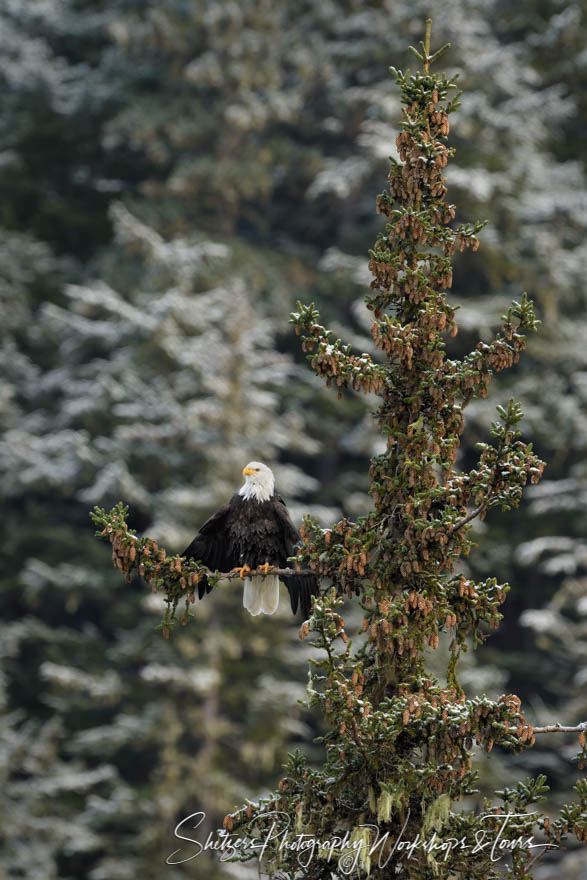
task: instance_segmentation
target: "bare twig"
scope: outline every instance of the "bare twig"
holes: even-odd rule
[[[452,529],[453,533],[471,521],[481,513],[488,505],[488,500],[486,502],[480,505],[472,511],[464,518],[453,525]]]
[[[558,723],[551,725],[540,727],[532,727],[534,733],[545,733],[556,732],[575,733],[579,733],[587,731],[587,721],[574,726],[565,726]]]
[[[426,22],[425,49],[424,70],[426,74],[429,72],[430,58],[431,32],[432,19],[427,19]]]

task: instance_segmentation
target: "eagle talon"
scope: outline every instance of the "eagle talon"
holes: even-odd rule
[[[257,566],[257,570],[261,572],[266,576],[269,572],[271,570],[275,567],[267,562],[265,563]]]
[[[244,579],[248,573],[252,570],[248,565],[246,565],[239,567],[234,567],[236,568],[234,570],[238,573],[240,578]]]

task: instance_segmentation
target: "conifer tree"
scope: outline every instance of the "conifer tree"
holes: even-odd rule
[[[480,443],[477,467],[460,473],[455,464],[468,403],[487,394],[493,373],[512,367],[525,347],[525,334],[538,328],[532,305],[525,294],[510,307],[495,338],[456,360],[447,355],[446,338],[457,334],[455,310],[446,299],[452,282],[451,258],[457,250],[477,251],[482,223],[452,227],[456,208],[447,202],[444,169],[453,152],[447,145],[450,115],[459,105],[455,79],[429,70],[446,47],[431,55],[429,25],[425,42],[415,52],[424,69],[412,75],[391,68],[401,89],[403,120],[397,142],[399,161],[392,159],[387,188],[376,201],[387,222],[370,254],[371,288],[365,303],[373,315],[371,331],[382,359],[354,353],[321,324],[316,307],[300,305],[292,319],[315,372],[341,393],[348,387],[378,396],[377,422],[387,449],[372,459],[370,473],[371,512],[354,522],[344,519],[326,531],[308,517],[302,530],[304,546],[297,560],[322,578],[323,589],[299,634],[317,649],[308,685],[308,702],[320,708],[327,722],[324,766],[313,770],[299,752],[292,754],[276,793],[225,816],[224,839],[237,835],[264,842],[262,868],[285,879],[302,874],[308,880],[344,876],[355,870],[373,877],[445,878],[456,876],[486,880],[503,876],[531,878],[533,865],[546,848],[529,848],[535,833],[547,844],[559,844],[569,833],[587,840],[587,782],[575,785],[576,798],[553,822],[534,809],[548,789],[543,775],[499,792],[480,815],[465,810],[461,802],[476,791],[475,746],[518,751],[533,746],[537,731],[526,720],[517,695],[465,697],[456,672],[460,653],[480,644],[501,619],[499,608],[509,588],[492,577],[477,583],[459,571],[459,561],[473,546],[468,534],[472,521],[496,506],[506,511],[518,505],[526,482],[537,483],[545,466],[520,434],[521,407],[513,400],[499,408],[489,442]],[[186,620],[200,566],[177,557],[170,558],[147,538],[138,540],[126,526],[123,506],[108,513],[98,509],[93,519],[111,537],[116,565],[128,574],[137,569],[168,597],[167,627],[176,620],[179,601],[185,599]],[[345,598],[357,596],[364,613],[362,632],[351,642],[342,615]],[[428,650],[450,638],[446,684],[428,672]],[[584,726],[579,725],[579,767],[587,756]],[[287,845],[288,835],[302,835],[307,849]],[[506,860],[498,840],[517,841]],[[256,856],[254,845],[237,858]]]

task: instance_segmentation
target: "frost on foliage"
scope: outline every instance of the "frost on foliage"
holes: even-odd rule
[[[75,756],[99,756],[103,758],[115,753],[122,747],[129,746],[136,742],[146,739],[154,724],[153,718],[148,714],[144,716],[119,713],[111,723],[86,728],[76,732],[68,747],[68,751]],[[125,790],[121,789],[121,796]],[[115,808],[113,803],[111,809]]]
[[[177,692],[189,692],[199,694],[204,694],[215,688],[220,682],[220,674],[215,668],[203,669],[199,666],[185,669],[167,664],[150,663],[141,668],[140,677],[147,683],[157,685],[163,685]]]
[[[149,507],[149,496],[139,481],[133,477],[123,462],[116,462],[111,464],[106,463],[97,476],[96,482],[78,493],[78,498],[82,501],[87,502],[100,503],[120,495],[126,498],[137,507],[145,508]]]
[[[194,290],[201,272],[221,274],[227,247],[207,241],[165,240],[119,204],[113,210],[118,241],[128,252],[138,253],[143,269],[143,285],[129,295],[103,281],[66,287],[68,306],[45,304],[32,333],[57,348],[62,363],[31,380],[29,398],[38,412],[0,441],[0,456],[17,494],[24,486],[55,486],[72,491],[83,502],[104,503],[123,497],[141,510],[156,507],[163,520],[175,519],[173,488],[192,487],[201,493],[189,516],[193,524],[234,490],[234,481],[249,458],[273,460],[280,450],[296,448],[307,453],[317,449],[296,409],[284,410],[281,390],[294,375],[293,361],[273,348],[274,325],[254,312],[241,279],[223,280],[200,293]],[[158,493],[150,488],[149,468],[159,459],[169,485]],[[211,469],[216,484],[211,495],[208,484]]]
[[[368,267],[363,258],[346,254],[334,246],[327,249],[321,258],[319,264],[319,268],[325,272],[331,272],[342,275],[348,282],[349,279],[358,285],[363,286],[370,284],[371,276]]]
[[[308,189],[306,194],[307,198],[316,198],[322,195],[327,194],[339,199],[345,199],[361,186],[364,178],[370,169],[367,161],[360,158],[349,158],[341,161],[331,160],[327,165],[315,178]]]
[[[554,515],[573,512],[580,514],[584,512],[587,501],[587,476],[581,466],[572,469],[569,477],[558,480],[545,481],[540,492],[536,491],[537,487],[533,487],[528,493],[530,511],[534,516]]]
[[[553,572],[557,565],[557,560],[561,560],[562,569],[570,569],[569,573],[573,572],[580,565],[584,565],[587,569],[587,542],[581,542],[565,536],[547,536],[530,540],[519,546],[515,554],[516,562],[522,566],[541,567],[546,573]]]
[[[568,624],[561,615],[552,609],[533,609],[523,612],[520,618],[520,623],[524,626],[528,627],[539,633],[547,633],[558,636],[560,638],[568,638],[570,634],[570,629]]]
[[[183,237],[166,240],[153,229],[142,222],[121,203],[114,203],[111,208],[111,215],[114,223],[117,240],[130,251],[137,251],[143,254],[154,276],[176,278],[180,287],[188,292],[198,272],[211,260],[225,259],[229,254],[229,248],[221,243],[205,241],[189,241]]]
[[[58,488],[63,494],[72,494],[76,484],[92,471],[96,458],[86,431],[66,430],[54,433],[47,432],[44,425],[37,431],[40,419],[30,417],[21,421],[19,427],[6,432],[0,440],[0,466],[5,474],[4,491],[6,496],[16,496],[22,492]]]
[[[29,235],[0,228],[0,265],[3,269],[0,273],[0,338],[7,336],[25,323],[29,314],[26,291],[38,279],[44,276],[52,277],[58,263],[46,244],[36,240]]]
[[[103,844],[95,825],[86,822],[83,815],[85,805],[100,791],[110,790],[114,799],[123,788],[115,768],[105,763],[92,769],[85,769],[76,763],[65,762],[57,755],[58,743],[62,733],[62,724],[54,719],[42,724],[31,720],[21,723],[15,718],[9,716],[0,728],[0,773],[2,777],[3,801],[3,866],[10,876],[25,876],[31,880],[40,880],[59,875],[55,862],[57,852],[86,853],[99,849]],[[68,814],[62,807],[72,797],[79,806],[75,815]]]
[[[122,684],[119,675],[114,671],[107,672],[102,675],[92,675],[75,668],[47,661],[41,664],[40,671],[41,677],[48,681],[52,686],[60,690],[68,690],[85,695],[97,701],[105,701],[109,702],[117,699],[122,689]]]
[[[92,101],[92,92],[100,90],[104,85],[99,74],[88,65],[83,63],[72,65],[53,51],[52,39],[60,29],[64,5],[53,0],[31,3],[26,0],[8,0],[3,3],[0,15],[0,77],[8,87],[40,92],[47,96],[55,112],[67,115],[77,112],[88,100]]]
[[[53,591],[60,590],[65,592],[82,588],[87,589],[88,583],[99,582],[91,568],[65,563],[50,565],[40,559],[30,556],[25,562],[22,570],[19,575],[19,580],[25,595],[34,596],[35,592],[45,589]]]

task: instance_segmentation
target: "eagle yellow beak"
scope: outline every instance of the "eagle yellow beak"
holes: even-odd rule
[[[247,466],[243,469],[242,474],[244,476],[249,475],[253,475],[256,471],[248,466]]]

